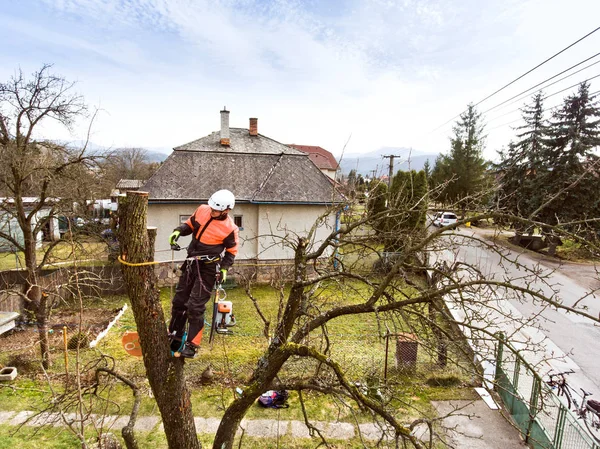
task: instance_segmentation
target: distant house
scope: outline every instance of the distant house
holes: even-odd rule
[[[158,228],[155,259],[165,261],[171,258],[168,242],[168,237],[174,228],[187,219],[201,203],[206,203],[212,193],[220,189],[229,189],[236,195],[236,205],[231,215],[240,229],[240,250],[235,264],[265,265],[270,261],[285,261],[293,258],[293,250],[285,244],[285,240],[295,241],[298,235],[306,235],[317,219],[327,211],[330,206],[343,200],[335,191],[330,181],[311,161],[306,153],[290,147],[258,133],[257,119],[250,119],[250,128],[229,128],[229,111],[223,110],[221,114],[221,130],[202,138],[175,148],[171,154],[142,188],[149,193],[148,224]],[[338,224],[336,215],[330,214],[314,237],[317,242],[331,232]],[[180,239],[181,246],[188,246],[190,236]],[[183,252],[178,258],[184,257]]]
[[[22,245],[24,242],[24,237],[16,218],[9,212],[12,208],[14,204],[14,198],[0,198],[0,202],[3,210],[0,210],[0,231],[10,236]],[[43,241],[52,241],[60,239],[59,224],[58,218],[54,217],[47,221],[40,232],[35,236],[36,240],[36,248],[41,248]],[[43,207],[34,214],[31,225],[35,226],[38,222],[51,213],[52,205],[49,201],[47,206]],[[35,197],[23,197],[23,203],[26,213],[30,213],[38,206],[39,198]],[[11,251],[15,248],[12,243],[0,237],[0,251]]]
[[[137,191],[143,186],[144,182],[143,180],[129,179],[120,179],[116,185],[116,189],[123,193],[127,191]]]
[[[337,172],[339,169],[339,165],[333,154],[319,146],[300,145],[294,144],[290,144],[289,146],[308,154],[311,160],[321,171],[335,181]]]

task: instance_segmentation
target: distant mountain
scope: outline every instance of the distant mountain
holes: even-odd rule
[[[146,150],[149,162],[162,162],[168,157],[172,150],[171,148],[161,147],[147,147],[139,146],[139,148]],[[100,154],[105,152],[110,149],[112,151],[119,151],[120,148],[109,148],[96,144],[93,142],[87,142],[87,150],[88,154]],[[64,142],[57,142],[73,148],[81,148],[85,145],[85,141],[77,140],[76,141]]]
[[[147,151],[148,158],[150,162],[163,162],[170,154],[172,150],[173,149],[153,148],[148,148]]]
[[[340,163],[340,172],[347,175],[354,168],[360,175],[372,177],[374,172],[377,177],[388,174],[390,159],[388,158],[384,159],[383,156],[390,155],[398,156],[394,158],[394,173],[401,170],[421,170],[428,159],[432,169],[438,154],[427,154],[408,148],[388,147],[384,147],[368,153],[359,154],[353,153],[345,155]]]

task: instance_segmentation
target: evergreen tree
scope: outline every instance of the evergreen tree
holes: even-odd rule
[[[401,252],[405,246],[416,239],[422,238],[425,234],[426,214],[428,203],[428,186],[424,171],[417,172],[413,171],[408,172],[400,171],[394,176],[390,188],[385,182],[374,181],[375,187],[370,191],[368,205],[368,212],[371,219],[371,225],[376,232],[378,241],[384,245],[384,252]]]
[[[388,185],[378,180],[374,180],[370,182],[371,188],[368,195],[367,208],[368,215],[371,220],[370,224],[377,233],[381,235],[386,233],[388,224],[384,213],[387,209],[388,205]]]
[[[351,199],[355,198],[356,194],[357,176],[356,170],[352,169],[349,173],[348,176],[346,186],[347,184],[347,191]]]
[[[424,174],[426,179],[429,179],[431,175],[431,168],[430,164],[429,159],[427,159],[424,164],[423,169]]]
[[[428,204],[428,190],[427,179],[424,171],[417,172],[413,170],[409,172],[399,170],[393,178],[390,189],[389,202],[390,215],[388,219],[387,228],[390,232],[385,251],[400,252],[406,245],[423,236],[426,223],[426,215]]]
[[[485,173],[486,165],[482,155],[484,144],[483,128],[481,116],[477,111],[474,105],[469,104],[466,111],[462,114],[453,128],[454,135],[451,139],[451,151],[449,155],[438,157],[432,175],[437,186],[444,185],[440,195],[443,202],[457,203],[463,210],[473,202],[473,198],[485,188]]]
[[[593,217],[595,207],[600,200],[600,190],[597,185],[598,157],[593,151],[600,145],[600,108],[597,99],[589,94],[589,83],[583,82],[576,93],[565,98],[563,105],[553,113],[548,128],[545,141],[546,147],[542,162],[547,170],[539,174],[537,183],[543,196],[543,207],[535,218],[543,222],[551,225]]]
[[[495,168],[500,172],[501,180],[498,192],[498,205],[505,211],[518,216],[527,217],[541,205],[543,200],[538,182],[540,178],[548,170],[543,161],[547,148],[545,144],[547,129],[544,120],[543,97],[542,93],[538,93],[532,97],[531,104],[525,105],[521,111],[523,120],[525,124],[515,129],[520,131],[517,135],[518,141],[510,143],[506,152],[502,151],[499,153],[501,161]],[[523,231],[516,222],[518,233]]]

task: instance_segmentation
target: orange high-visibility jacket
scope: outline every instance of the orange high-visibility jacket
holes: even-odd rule
[[[180,231],[182,236],[193,234],[192,241],[188,247],[188,256],[199,256],[203,255],[214,256],[222,255],[221,266],[226,269],[231,266],[238,251],[238,233],[239,231],[232,218],[228,215],[223,219],[216,219],[210,216],[211,208],[207,205],[201,205],[197,209],[186,221],[185,223],[175,229]]]

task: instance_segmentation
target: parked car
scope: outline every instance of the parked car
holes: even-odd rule
[[[454,224],[458,221],[458,217],[454,213],[450,212],[438,212],[434,217],[433,222],[434,226],[440,226],[438,227],[446,226]]]

